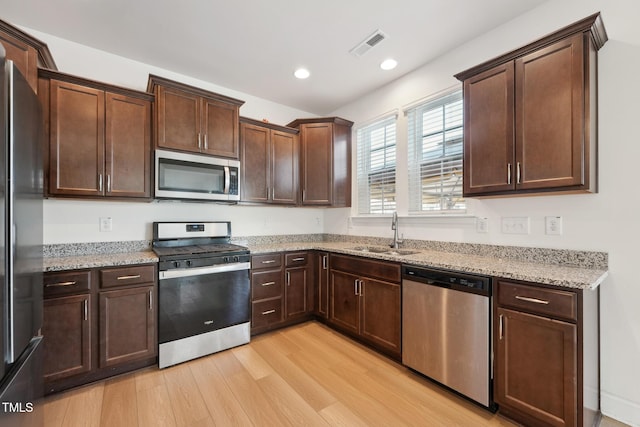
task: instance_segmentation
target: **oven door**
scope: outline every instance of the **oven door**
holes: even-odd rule
[[[166,343],[244,323],[250,322],[250,295],[249,262],[244,262],[208,267],[159,271],[159,344]]]

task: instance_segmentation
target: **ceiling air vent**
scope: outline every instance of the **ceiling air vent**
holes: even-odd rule
[[[386,34],[379,30],[377,30],[370,35],[364,40],[354,47],[348,52],[353,55],[359,57],[363,55],[386,38],[388,38]]]

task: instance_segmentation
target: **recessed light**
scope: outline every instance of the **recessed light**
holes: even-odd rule
[[[380,68],[384,70],[390,70],[394,69],[397,65],[398,64],[396,60],[392,59],[386,59],[380,64]]]
[[[294,72],[294,76],[299,79],[305,79],[309,77],[310,75],[310,71],[304,68],[299,68]]]

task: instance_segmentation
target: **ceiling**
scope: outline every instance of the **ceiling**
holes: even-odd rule
[[[105,51],[319,115],[325,115],[392,81],[473,38],[537,6],[547,0],[325,0],[318,2],[299,0],[181,0],[0,0],[0,19]],[[348,51],[378,29],[388,37],[359,58],[352,55]],[[382,71],[378,65],[389,56],[400,63],[393,71]],[[312,75],[306,80],[295,79],[292,71],[301,66],[308,68]]]

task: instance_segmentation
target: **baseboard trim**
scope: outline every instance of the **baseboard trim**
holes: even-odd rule
[[[627,424],[631,426],[640,427],[640,404],[603,391],[601,394],[601,410],[604,415],[617,421]]]

